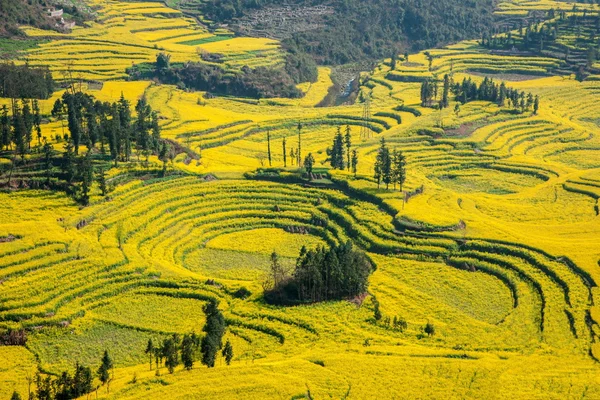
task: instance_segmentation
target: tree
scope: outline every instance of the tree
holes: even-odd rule
[[[108,193],[108,188],[107,184],[106,175],[104,168],[100,167],[97,174],[97,180],[101,194],[102,196],[106,196]]]
[[[302,157],[301,146],[301,134],[303,126],[300,122],[297,127],[298,131],[298,148],[296,152],[297,160],[297,165],[300,167],[302,167],[302,162],[301,155]]]
[[[533,112],[536,116],[538,114],[540,103],[539,96],[536,95],[535,98],[533,106]]]
[[[392,172],[394,188],[395,189],[397,183],[400,187],[401,192],[406,179],[406,170],[405,168],[406,164],[406,160],[402,152],[403,151],[394,151],[393,158]]]
[[[23,103],[23,107],[22,111],[23,119],[25,126],[25,140],[27,144],[27,148],[30,149],[31,147],[32,134],[32,130],[34,126],[34,116],[31,111],[31,106],[30,108],[29,102],[24,100]]]
[[[170,149],[169,145],[165,140],[162,144],[161,150],[159,154],[159,158],[163,163],[163,168],[162,172],[163,176],[166,174],[167,168],[167,163],[169,159],[169,155]]]
[[[351,133],[351,129],[349,125],[346,126],[346,131],[344,141],[346,146],[347,158],[347,162],[346,164],[349,171],[351,167],[351,148],[352,144]]]
[[[14,391],[11,397],[11,400],[22,400],[22,398],[18,392]]]
[[[283,156],[284,168],[288,167],[287,166],[287,161],[286,144],[286,137],[284,137],[282,142]]]
[[[448,74],[447,73],[444,77],[444,81],[442,99],[440,103],[440,108],[447,108],[449,105],[449,101],[450,83],[450,79]]]
[[[391,59],[391,69],[392,71],[396,69],[397,61],[397,57],[395,53],[393,53]]]
[[[352,157],[351,161],[352,167],[352,171],[355,177],[356,177],[357,173],[358,157],[357,151],[355,148],[352,152]]]
[[[424,332],[430,337],[435,335],[435,329],[434,325],[430,322],[427,322],[427,323],[423,329]]]
[[[270,134],[270,130],[267,130],[267,134],[268,148],[268,156],[269,166],[272,167],[272,163],[271,148]]]
[[[44,167],[46,178],[46,183],[49,187],[50,183],[51,176],[52,170],[52,158],[53,150],[52,146],[48,143],[46,139],[44,139],[43,151],[44,155]]]
[[[73,145],[68,141],[64,146],[64,152],[62,156],[62,160],[61,167],[62,171],[65,175],[66,180],[70,185],[75,177],[76,168],[75,167],[75,162],[76,158],[73,149]]]
[[[175,368],[179,365],[178,348],[178,338],[175,333],[173,336],[164,340],[162,347],[162,354],[165,360],[165,365],[171,374],[173,373]]]
[[[222,355],[225,359],[226,365],[230,365],[232,359],[234,354],[233,352],[233,348],[229,340],[228,339],[222,351]]]
[[[156,69],[158,74],[164,75],[170,68],[170,62],[171,56],[170,54],[166,54],[161,52],[157,55],[156,64]]]
[[[98,377],[103,385],[107,384],[110,380],[110,370],[114,367],[113,362],[107,350],[105,350],[103,356],[101,360],[101,364],[97,372]],[[108,392],[108,386],[107,389]]]
[[[222,314],[218,308],[218,303],[214,300],[210,301],[204,305],[203,310],[206,316],[206,322],[203,330],[206,334],[203,338],[201,343],[202,363],[210,368],[214,367],[217,353],[222,347],[222,339],[225,329],[225,321]]]
[[[332,149],[329,150],[330,162],[331,166],[335,169],[343,170],[345,168],[344,163],[345,165],[344,144],[344,138],[341,132],[340,126],[338,130],[334,137]]]
[[[8,112],[8,108],[7,105],[2,105],[2,113],[0,116],[0,147],[5,148],[7,151],[11,143],[11,133],[10,120]]]
[[[152,359],[155,352],[155,348],[152,339],[149,339],[147,345],[146,350],[145,348],[145,353],[149,355],[149,358],[150,370],[152,370]]]
[[[93,181],[93,169],[91,161],[91,151],[88,150],[85,156],[80,159],[79,166],[79,172],[81,176],[80,199],[81,204],[85,206],[89,205],[89,195]]]
[[[194,356],[194,342],[191,336],[186,334],[182,339],[181,348],[181,359],[185,369],[190,371],[193,367],[194,361],[193,354]]]
[[[308,175],[309,179],[312,179],[311,176],[313,168],[315,161],[314,156],[313,158],[312,153],[309,153],[306,157],[304,161],[304,166]]]
[[[37,99],[34,99],[32,103],[33,113],[33,123],[36,130],[38,142],[38,145],[41,145],[42,134],[41,127],[41,117],[40,112],[39,103]]]

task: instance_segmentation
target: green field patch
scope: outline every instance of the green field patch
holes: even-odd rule
[[[67,369],[71,370],[76,362],[95,368],[99,363],[104,350],[109,350],[116,367],[122,367],[136,365],[147,362],[147,356],[143,353],[149,338],[158,339],[157,334],[122,327],[112,324],[100,322],[94,322],[89,325],[83,326],[77,329],[65,328],[54,328],[46,329],[29,337],[27,345],[39,358],[42,367],[53,372],[59,372]]]
[[[229,35],[217,35],[213,36],[199,39],[184,41],[176,43],[179,44],[191,46],[198,46],[204,44],[223,41],[229,40],[233,38],[233,36]]]
[[[205,321],[205,316],[202,310],[203,303],[193,299],[181,298],[175,298],[164,296],[132,294],[112,299],[110,303],[94,310],[94,316],[104,321],[137,328],[163,332],[183,333],[192,331],[200,332]]]
[[[445,187],[452,189],[459,193],[483,193],[503,195],[508,194],[517,193],[524,189],[538,185],[544,181],[533,176],[487,169],[469,169],[469,170],[453,172],[437,176],[435,180]]]

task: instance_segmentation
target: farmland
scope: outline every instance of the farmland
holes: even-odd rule
[[[0,330],[26,330],[26,346],[0,346],[0,399],[8,398],[16,391],[26,398],[29,378],[37,373],[58,374],[78,363],[97,369],[103,352],[108,349],[115,363],[109,390],[103,386],[94,395],[108,399],[178,398],[520,398],[535,399],[600,398],[600,317],[598,283],[600,279],[600,75],[593,62],[585,79],[578,80],[573,69],[582,60],[599,6],[547,0],[500,2],[497,14],[519,17],[556,10],[587,19],[579,39],[571,29],[558,30],[557,50],[541,53],[491,49],[473,39],[380,62],[373,70],[361,72],[356,102],[319,108],[333,82],[333,67],[319,65],[317,81],[297,85],[304,97],[253,99],[191,91],[157,82],[126,80],[131,64],[154,63],[159,52],[171,55],[171,61],[209,63],[202,55],[221,54],[220,65],[229,72],[284,63],[285,52],[275,39],[240,37],[223,27],[211,30],[190,2],[171,1],[164,3],[86,0],[96,18],[66,34],[22,26],[34,46],[24,46],[13,59],[17,64],[48,65],[58,84],[70,84],[104,102],[126,99],[135,104],[142,96],[158,114],[162,138],[180,150],[168,161],[155,154],[145,159],[140,152],[106,172],[112,190],[104,197],[97,182],[92,186],[89,205],[83,207],[63,192],[9,186],[0,193]],[[285,268],[293,269],[302,247],[335,246],[351,241],[375,265],[365,297],[285,307],[266,303],[262,286],[274,251]],[[153,368],[145,351],[148,342],[193,332],[202,335],[207,319],[202,307],[217,300],[234,354],[230,366],[219,351],[215,368]],[[488,101],[452,102],[446,109],[424,106],[420,93],[423,81],[443,81],[445,75],[480,83],[486,78],[540,98],[539,110],[517,110]],[[382,137],[389,148],[403,151],[408,176],[402,189],[377,183],[374,169]],[[327,151],[337,131],[348,128],[358,158],[357,173],[330,168]],[[39,103],[44,119],[40,129],[57,153],[63,150],[66,122],[50,115],[56,100],[64,94],[64,88]],[[313,154],[315,179],[309,180],[288,151],[301,147],[302,157]],[[16,183],[42,178],[32,167],[9,172]],[[563,47],[571,47],[572,64],[564,64]],[[0,181],[10,180],[8,169],[3,167]],[[12,162],[2,151],[1,166]],[[521,40],[516,26],[511,37]],[[430,323],[436,334],[424,331]]]

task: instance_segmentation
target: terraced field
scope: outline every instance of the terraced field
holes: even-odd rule
[[[116,363],[110,391],[98,390],[98,398],[200,398],[527,398],[535,399],[600,398],[598,283],[600,279],[600,135],[598,81],[594,75],[583,82],[547,72],[562,68],[559,57],[493,54],[473,40],[412,55],[391,71],[389,59],[362,75],[359,99],[370,98],[371,117],[364,119],[364,103],[316,108],[332,84],[330,68],[321,68],[318,82],[298,86],[307,94],[301,99],[248,99],[208,96],[154,83],[118,81],[132,61],[150,61],[162,48],[179,61],[199,59],[198,48],[225,54],[232,69],[256,59],[271,65],[282,57],[276,44],[262,39],[226,38],[228,31],[210,33],[177,11],[161,4],[96,0],[99,20],[22,55],[32,63],[49,64],[60,78],[66,53],[83,78],[103,81],[102,89],[84,88],[101,100],[116,100],[122,93],[133,102],[144,94],[154,110],[159,110],[163,136],[188,149],[168,164],[169,175],[161,179],[134,163],[111,171],[110,179],[121,184],[105,199],[94,186],[91,206],[80,208],[62,194],[31,190],[0,193],[0,328],[28,329],[27,347],[0,346],[0,358],[10,360],[0,372],[0,398],[9,398],[14,390],[27,394],[27,378],[37,367],[56,374],[78,361],[95,367],[103,351],[108,348]],[[280,254],[283,265],[291,269],[302,246],[336,245],[349,240],[364,251],[375,266],[366,298],[289,307],[268,306],[262,298],[262,284],[272,250]],[[235,355],[229,367],[219,355],[215,369],[149,371],[145,343],[177,333],[201,332],[205,322],[202,305],[218,299]],[[420,85],[426,79],[442,80],[446,73],[457,83],[468,77],[478,82],[487,77],[540,97],[540,111],[519,113],[489,102],[475,101],[439,110],[421,106]],[[381,138],[406,155],[408,176],[403,191],[379,189],[373,175],[373,166]],[[348,127],[359,158],[357,174],[327,169],[327,151],[338,128]],[[289,155],[284,169],[283,138],[289,149],[297,149],[300,123],[302,155],[312,153],[322,177],[313,183],[301,178]],[[543,0],[500,3],[499,13],[519,15],[552,8],[572,12],[573,3]],[[51,119],[41,127],[48,138],[61,131],[62,122]],[[256,174],[256,168],[266,167],[269,142],[276,174]],[[46,114],[61,92],[40,105]],[[599,13],[598,5],[578,4],[579,9]],[[244,300],[234,294],[243,286],[252,293]],[[423,333],[427,322],[436,327],[433,337]],[[386,321],[405,320],[404,330]],[[28,35],[48,35],[27,27]],[[96,55],[98,46],[113,49]],[[376,303],[383,317],[374,319]]]

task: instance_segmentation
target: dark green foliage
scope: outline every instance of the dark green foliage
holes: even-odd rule
[[[114,365],[112,360],[107,350],[106,349],[101,360],[101,364],[97,372],[97,376],[103,385],[110,381],[110,372]]]
[[[222,351],[222,355],[224,358],[227,365],[230,365],[232,359],[234,354],[233,352],[233,348],[229,340],[228,339]]]
[[[334,138],[332,148],[327,150],[329,156],[329,160],[332,168],[341,170],[345,170],[345,164],[346,154],[345,141],[341,131],[341,127],[338,127],[338,131]]]
[[[210,368],[215,366],[217,352],[223,347],[222,340],[226,326],[224,318],[218,307],[218,303],[211,299],[203,308],[203,310],[206,315],[206,323],[202,330],[206,333],[201,342],[202,363]]]
[[[54,88],[54,82],[50,70],[46,67],[32,67],[27,64],[19,66],[17,66],[12,63],[0,63],[0,97],[26,99],[47,99],[53,94]]]
[[[31,394],[31,399],[40,400],[69,400],[78,398],[90,393],[93,389],[93,376],[90,368],[76,363],[74,372],[72,376],[68,371],[64,371],[54,379],[50,376],[42,377],[41,373],[37,373],[34,380],[36,387],[35,392]],[[15,392],[10,399],[21,399],[21,396]]]
[[[309,153],[304,160],[304,167],[310,179],[312,173],[315,160],[312,154],[313,153]]]
[[[152,339],[149,339],[146,347],[145,352],[149,356],[149,360],[150,370],[152,370],[152,359],[155,353],[155,349],[156,350],[153,342]]]
[[[423,332],[429,336],[431,336],[430,337],[435,335],[435,329],[434,325],[430,322],[428,322],[423,329]]]
[[[271,303],[284,304],[309,303],[350,298],[364,293],[367,289],[369,276],[373,269],[371,263],[362,252],[354,248],[351,242],[329,248],[319,247],[313,250],[302,249],[297,261],[295,270],[291,278],[283,280],[265,293],[265,299]]]
[[[19,393],[15,391],[12,395],[10,400],[22,400],[22,398]]]
[[[317,80],[317,72],[316,65],[309,65],[304,57],[292,54],[288,56],[288,61],[284,67],[258,67],[253,69],[245,67],[239,72],[228,71],[217,65],[202,63],[171,64],[165,61],[165,55],[160,53],[153,68],[146,68],[142,65],[130,68],[128,72],[133,79],[143,79],[156,78],[164,83],[176,85],[194,90],[205,91],[216,94],[259,98],[269,98],[280,97],[297,98],[303,95],[301,91],[295,87],[297,83],[307,80],[312,82]]]
[[[179,345],[179,340],[178,336],[174,334],[173,336],[168,338],[164,340],[161,348],[162,356],[165,361],[165,365],[171,374],[175,371],[174,370],[180,363],[178,351]]]
[[[479,85],[469,78],[463,79],[462,83],[456,83],[452,86],[452,90],[456,97],[456,100],[464,104],[471,101],[488,101],[493,102],[501,106],[507,105],[518,111],[523,112],[530,110],[535,106],[535,98],[531,93],[527,94],[525,92],[507,87],[504,83],[498,84],[492,79],[485,77],[483,81]],[[538,110],[539,108],[539,97],[538,99]]]
[[[193,368],[194,360],[194,341],[191,336],[186,334],[183,338],[181,344],[181,360],[183,365],[186,370],[190,370]]]
[[[306,6],[325,4],[333,7],[333,14],[324,16],[323,26],[315,29],[292,33],[289,39],[284,40],[284,45],[290,49],[310,54],[320,64],[343,64],[364,60],[381,59],[397,53],[397,43],[405,43],[414,50],[434,47],[467,38],[481,37],[484,32],[488,32],[494,21],[493,12],[495,3],[491,0],[476,1],[428,0],[335,0],[331,1],[293,0],[291,5]],[[229,21],[234,18],[240,17],[255,9],[281,5],[278,0],[212,0],[199,3],[199,9],[211,19],[220,22]]]

